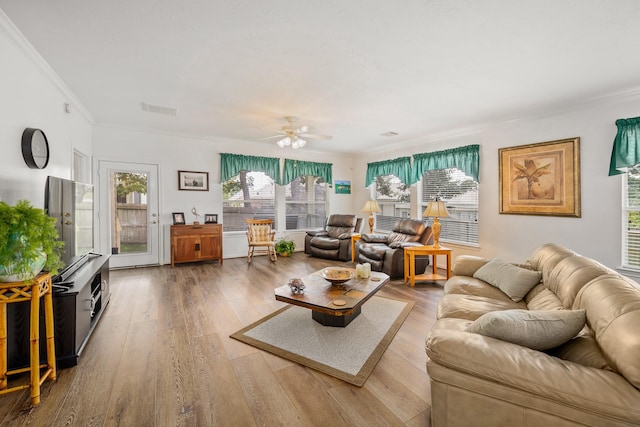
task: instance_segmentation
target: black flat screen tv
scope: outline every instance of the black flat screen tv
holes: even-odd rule
[[[94,250],[94,214],[93,185],[76,182],[66,179],[48,176],[45,191],[45,209],[50,217],[56,218],[56,226],[59,235],[64,244],[61,257],[65,265],[53,279],[54,282],[64,281],[87,261],[89,254]]]

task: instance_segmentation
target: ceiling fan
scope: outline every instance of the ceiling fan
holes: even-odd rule
[[[310,129],[307,125],[296,128],[294,127],[294,123],[297,122],[298,118],[293,116],[287,116],[283,118],[289,123],[282,127],[281,130],[276,131],[278,135],[271,136],[263,139],[281,138],[276,143],[282,148],[291,145],[291,147],[295,149],[304,147],[307,143],[306,139],[320,139],[329,140],[333,138],[333,136],[308,133]]]

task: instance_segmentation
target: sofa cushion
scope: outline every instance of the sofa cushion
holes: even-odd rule
[[[526,296],[524,300],[526,302],[528,310],[561,310],[566,308],[558,297],[552,292],[542,283],[540,283],[533,288]]]
[[[323,249],[338,249],[340,245],[340,241],[336,239],[320,236],[311,238],[311,245],[318,248]]]
[[[467,276],[472,277],[475,272],[481,267],[490,261],[490,259],[471,255],[460,255],[456,257],[455,262],[452,268],[452,273],[456,276]]]
[[[505,294],[501,293],[502,299],[471,295],[451,294],[443,296],[438,303],[436,317],[439,319],[449,317],[471,320],[475,320],[484,314],[494,311],[517,309],[526,309],[526,305],[523,301],[519,302],[515,302],[508,298]]]
[[[346,238],[350,236],[350,234],[353,230],[353,227],[343,227],[327,226],[326,230],[329,237],[336,239]]]
[[[577,255],[564,258],[558,262],[548,275],[544,283],[562,302],[564,307],[570,309],[579,290],[587,283],[591,280],[604,274],[613,273],[609,269],[596,261],[582,256]]]
[[[467,329],[467,331],[513,343],[536,350],[546,350],[560,345],[575,337],[585,324],[585,310],[544,310],[540,311],[518,310],[504,310],[485,314],[472,323]]]
[[[578,336],[559,346],[549,350],[547,353],[555,357],[585,366],[612,371],[613,370],[606,360],[590,328],[585,326]]]
[[[387,249],[387,246],[380,244],[366,244],[360,246],[360,253],[370,259],[377,260],[383,260]]]
[[[587,323],[593,331],[597,341],[605,357],[613,369],[620,373],[635,387],[640,388],[640,286],[630,279],[616,274],[607,274],[599,277],[584,285],[575,299],[574,308],[586,309],[587,315]]]
[[[509,296],[513,301],[517,302],[523,299],[526,294],[536,285],[540,282],[541,273],[536,271],[521,268],[495,258],[490,261],[481,267],[474,273],[473,277],[483,280],[497,287]]]
[[[454,276],[445,283],[444,288],[444,294],[456,294],[471,295],[489,298],[500,301],[504,301],[511,303],[512,301],[504,292],[492,285],[482,280],[466,276]]]
[[[558,262],[565,258],[576,255],[576,253],[566,248],[555,244],[550,243],[542,246],[536,250],[528,262],[535,270],[542,272],[542,281],[546,283],[549,274]]]
[[[350,233],[354,232],[356,224],[357,218],[355,215],[341,214],[334,214],[329,216],[327,223],[326,230],[329,236],[333,238],[345,238],[349,237]]]

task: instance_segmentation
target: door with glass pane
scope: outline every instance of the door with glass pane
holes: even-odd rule
[[[102,161],[98,163],[98,175],[100,190],[100,244],[102,252],[111,254],[110,267],[126,267],[159,264],[159,235],[157,165]]]

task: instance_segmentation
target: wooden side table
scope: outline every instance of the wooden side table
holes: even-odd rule
[[[415,286],[415,280],[422,280],[435,281],[440,280],[448,280],[451,276],[452,264],[451,260],[452,256],[452,249],[446,248],[445,247],[435,248],[432,246],[413,246],[404,248],[404,280],[405,284],[409,280],[411,286]],[[415,256],[428,256],[430,255],[433,257],[432,262],[432,273],[415,274]],[[447,265],[446,276],[437,273],[436,255],[445,255]]]
[[[40,384],[46,379],[56,380],[56,367],[52,294],[52,284],[50,274],[46,273],[36,277],[33,281],[23,282],[0,283],[0,394],[22,390],[30,387],[31,404],[36,405],[40,404]],[[30,302],[30,367],[7,371],[7,332],[6,309],[7,303]],[[40,308],[40,297],[44,298],[44,312],[47,360],[46,364],[40,365],[39,344]],[[8,388],[7,376],[30,371],[30,384],[16,386]],[[44,373],[40,373],[41,367],[46,369]]]
[[[361,236],[361,234],[357,233],[355,233],[351,235],[351,260],[353,264],[355,261],[355,246],[356,242],[360,240]]]

